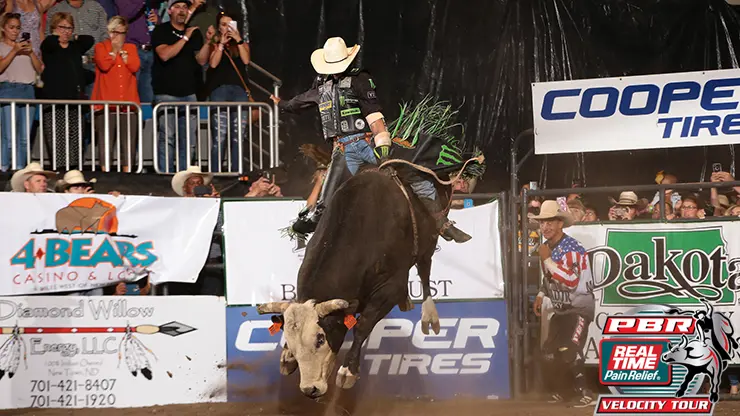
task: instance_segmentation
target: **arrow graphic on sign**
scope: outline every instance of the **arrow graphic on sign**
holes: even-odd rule
[[[162,333],[173,337],[185,334],[196,330],[197,329],[175,321],[158,326],[145,324],[136,326],[110,327],[0,327],[0,334],[12,334],[15,332],[19,334],[71,334],[80,333],[84,334],[99,333],[129,333],[149,334]]]
[[[162,333],[173,337],[185,334],[196,330],[196,328],[174,321],[158,326],[146,324],[134,326],[114,327],[23,327],[16,326],[12,327],[0,327],[0,334],[11,335],[0,347],[0,380],[7,372],[9,379],[13,377],[17,370],[21,360],[26,364],[27,356],[25,343],[21,338],[22,334],[30,335],[35,334],[103,334],[124,333],[118,350],[119,364],[124,360],[133,377],[140,373],[146,379],[151,380],[153,376],[151,364],[145,353],[151,354],[156,360],[156,355],[139,340],[133,334],[151,334]]]

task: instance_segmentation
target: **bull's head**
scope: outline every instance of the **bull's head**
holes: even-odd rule
[[[275,302],[259,305],[257,311],[261,314],[269,313],[282,314],[282,325],[286,342],[280,361],[280,369],[282,374],[286,375],[295,371],[296,367],[300,369],[300,389],[307,397],[316,398],[326,394],[328,387],[328,380],[334,367],[335,358],[343,342],[347,329],[343,322],[344,314],[334,313],[338,311],[342,311],[349,307],[349,302],[339,299],[334,299],[316,304],[315,300],[310,300],[303,303]]]
[[[661,358],[664,362],[668,363],[672,363],[674,362],[679,363],[685,361],[686,358],[688,358],[688,352],[687,348],[688,344],[688,339],[686,335],[682,335],[681,342],[675,346],[669,343],[669,351],[663,354]]]

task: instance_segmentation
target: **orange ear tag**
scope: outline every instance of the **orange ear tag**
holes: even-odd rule
[[[273,323],[268,329],[269,332],[271,336],[272,336],[279,332],[282,325],[281,323],[277,322],[275,323]]]
[[[357,322],[356,317],[355,319],[354,315],[346,315],[344,321],[344,325],[349,329],[350,329],[355,326],[355,325]]]

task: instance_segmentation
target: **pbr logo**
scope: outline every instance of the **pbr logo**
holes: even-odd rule
[[[654,414],[711,415],[718,400],[722,374],[737,353],[738,345],[731,322],[723,313],[714,311],[712,304],[702,299],[703,308],[695,310],[686,310],[664,305],[641,305],[632,309],[623,315],[608,317],[603,328],[603,338],[600,345],[600,382],[607,386],[612,394],[599,396],[594,415]],[[700,394],[705,381],[709,387],[709,394]]]

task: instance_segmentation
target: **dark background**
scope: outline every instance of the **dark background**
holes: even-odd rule
[[[508,186],[508,163],[512,140],[520,131],[532,127],[531,82],[734,68],[738,66],[739,21],[737,11],[723,0],[267,0],[246,0],[253,60],[285,81],[280,95],[287,99],[310,87],[315,74],[308,57],[331,36],[342,36],[349,46],[359,42],[363,47],[358,58],[374,76],[387,120],[396,118],[400,101],[419,99],[428,93],[462,108],[460,120],[465,126],[466,148],[481,147],[487,156],[488,170],[476,191],[496,191]],[[567,186],[584,171],[587,186],[652,183],[656,171],[665,169],[676,173],[683,182],[697,181],[716,161],[729,170],[735,154],[728,145],[707,148],[558,155],[546,157],[537,155],[525,164],[522,181],[545,179],[547,188]],[[281,159],[288,165],[292,182],[309,176],[314,166],[296,155],[301,143],[322,143],[316,110],[308,110],[300,116],[283,115]],[[225,7],[242,9],[241,0],[219,0]],[[291,194],[308,194],[310,186],[307,182]],[[534,145],[530,138],[522,143],[521,154]],[[253,70],[250,75],[265,85]],[[258,100],[267,99],[260,93],[255,93]]]

